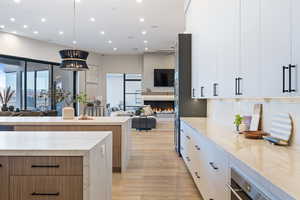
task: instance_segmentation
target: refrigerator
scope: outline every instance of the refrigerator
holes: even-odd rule
[[[180,148],[180,117],[207,117],[207,99],[193,99],[192,96],[192,34],[187,34],[183,33],[178,35],[175,53],[176,54],[175,81],[175,117],[174,136],[175,150],[181,157]],[[200,57],[196,59],[201,59]]]

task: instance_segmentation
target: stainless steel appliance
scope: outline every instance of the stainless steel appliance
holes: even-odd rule
[[[267,195],[262,192],[257,186],[252,183],[244,177],[233,168],[231,168],[231,184],[227,186],[230,188],[231,192],[231,200],[271,200],[271,198],[267,197]]]

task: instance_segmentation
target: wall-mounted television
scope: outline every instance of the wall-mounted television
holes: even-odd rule
[[[174,85],[174,76],[175,70],[173,69],[154,69],[154,87],[173,87]]]

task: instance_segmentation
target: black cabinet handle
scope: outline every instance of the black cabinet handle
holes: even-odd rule
[[[240,77],[238,77],[237,80],[237,95],[243,95],[242,91],[241,90],[241,81],[244,80]]]
[[[195,174],[196,178],[200,179],[200,177],[198,173],[198,172],[193,173]]]
[[[286,77],[285,71],[289,69],[288,67],[284,66],[282,67],[283,71],[283,91],[282,89],[283,93],[286,93],[290,91],[285,89],[286,86],[285,85],[285,80],[286,82],[285,75]]]
[[[201,90],[201,97],[204,97],[204,87],[202,85]]]
[[[40,193],[34,192],[30,195],[35,196],[59,196],[60,193],[59,192],[53,193]]]
[[[195,88],[193,88],[192,91],[192,97],[195,97]]]
[[[219,168],[215,166],[213,162],[209,162],[210,166],[215,170],[218,170]]]
[[[217,89],[218,83],[214,83],[213,86],[213,96],[218,96],[217,91]]]
[[[288,68],[289,68],[289,91],[290,93],[295,92],[296,92],[296,89],[292,89],[292,69],[297,67],[295,65],[291,65],[291,63]]]
[[[238,83],[238,79],[236,78],[235,78],[235,95],[238,95],[238,85],[237,87]]]
[[[4,165],[0,164],[0,168]]]
[[[31,168],[58,168],[61,166],[59,165],[32,165]]]
[[[195,145],[196,150],[198,150],[199,152],[200,149],[201,148],[197,145]]]

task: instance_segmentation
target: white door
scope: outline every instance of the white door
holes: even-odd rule
[[[239,0],[228,0],[224,1],[219,1],[218,5],[220,9],[219,13],[217,13],[220,17],[219,21],[218,44],[217,56],[218,60],[217,62],[220,76],[220,80],[219,91],[221,97],[235,97],[235,88],[236,90],[235,78],[237,78],[239,73],[240,53],[240,19],[239,4]]]
[[[261,40],[262,50],[262,96],[267,97],[278,97],[288,95],[288,93],[283,93],[284,89],[288,90],[288,81],[287,70],[283,70],[284,67],[288,67],[291,61],[291,28],[290,24],[291,9],[290,4],[291,0],[261,0],[261,32],[262,36]],[[284,82],[283,73],[285,72],[286,76],[285,78],[286,82]]]
[[[299,70],[300,64],[300,11],[299,13],[300,7],[300,1],[298,0],[292,0],[292,45],[293,43],[292,50],[292,61],[291,65],[296,66],[292,68],[292,78],[291,82],[292,84],[291,88],[296,91],[291,94],[294,96],[300,96],[300,90],[299,92],[300,86],[300,68]]]
[[[244,97],[261,97],[261,82],[262,80],[261,61],[260,28],[260,4],[261,0],[241,0],[241,77],[243,78],[241,82],[241,91]]]

